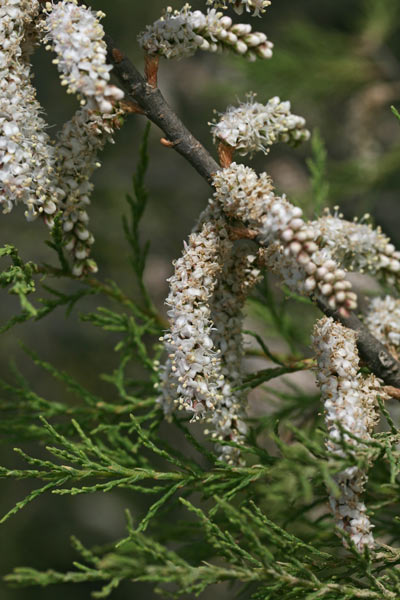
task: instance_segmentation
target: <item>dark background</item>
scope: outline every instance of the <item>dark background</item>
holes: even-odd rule
[[[339,205],[348,219],[367,211],[399,245],[400,125],[390,111],[390,104],[400,105],[400,10],[398,0],[338,0],[321,2],[317,0],[275,0],[262,20],[243,15],[237,21],[250,21],[254,29],[264,31],[275,44],[273,59],[250,64],[237,57],[199,53],[195,57],[177,62],[160,61],[160,89],[186,124],[210,151],[215,154],[207,123],[214,117],[213,110],[223,111],[227,105],[245,97],[246,91],[255,91],[261,103],[276,95],[291,100],[293,112],[304,116],[311,130],[318,127],[328,149],[329,204]],[[136,514],[128,493],[73,497],[48,496],[40,498],[1,526],[1,574],[20,564],[66,571],[76,557],[69,545],[69,535],[75,534],[87,545],[110,542],[124,534],[123,510],[127,506]],[[171,273],[171,260],[180,254],[182,244],[211,192],[206,184],[183,158],[159,144],[162,133],[153,126],[150,135],[150,166],[148,181],[151,202],[143,221],[142,237],[152,241],[145,281],[160,308],[167,291],[166,279]],[[37,392],[47,398],[66,399],[64,388],[38,370],[20,348],[21,340],[44,358],[77,378],[98,395],[112,393],[98,377],[99,372],[110,372],[116,363],[111,336],[105,345],[103,333],[76,319],[77,310],[65,321],[60,310],[42,322],[25,324],[1,336],[0,375],[10,380],[9,361],[13,359]],[[129,193],[145,119],[132,115],[115,137],[116,144],[106,147],[102,157],[103,166],[96,174],[90,217],[96,243],[93,250],[102,278],[113,277],[127,292],[136,293],[127,261],[128,249],[121,229],[121,214],[126,212],[125,195]],[[103,25],[140,69],[143,60],[135,39],[138,33],[162,13],[163,1],[91,0],[90,5],[107,13]],[[309,142],[300,148],[274,147],[269,156],[256,156],[251,165],[272,175],[279,192],[286,192],[291,200],[303,206],[310,217],[313,213],[306,160],[311,151]],[[77,104],[61,87],[50,55],[40,48],[34,56],[35,81],[52,133],[73,114]],[[17,207],[11,215],[2,215],[2,245],[10,242],[19,248],[23,259],[38,262],[53,259],[44,242],[48,234],[41,222],[25,223],[22,207]],[[11,590],[0,585],[2,600],[88,599],[91,586],[59,586],[47,589]],[[0,514],[4,514],[33,487],[30,482],[9,482],[1,481]],[[125,584],[111,597],[120,600],[136,597],[153,598],[150,588]],[[1,323],[18,310],[16,299],[1,293]],[[21,464],[12,452],[13,442],[3,441],[1,463],[9,466]],[[223,586],[206,591],[204,598],[231,597],[232,593]],[[82,301],[77,312],[96,308],[96,298]],[[205,2],[195,1],[192,8],[204,8]],[[33,444],[23,446],[35,452]],[[172,2],[175,9],[182,3]]]

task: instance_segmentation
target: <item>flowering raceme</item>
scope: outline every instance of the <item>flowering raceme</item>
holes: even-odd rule
[[[88,220],[87,208],[90,202],[90,195],[93,189],[90,178],[94,170],[99,166],[97,155],[107,141],[112,141],[111,135],[118,120],[115,103],[124,97],[123,92],[115,86],[109,84],[111,66],[106,64],[106,45],[104,41],[104,31],[99,21],[103,14],[77,5],[75,1],[69,0],[53,5],[46,5],[47,13],[41,25],[44,42],[50,42],[47,48],[55,51],[57,55],[55,62],[62,76],[62,83],[67,85],[69,93],[77,93],[84,107],[76,113],[70,121],[66,123],[57,137],[56,146],[56,166],[57,184],[62,191],[63,201],[61,206],[63,213],[62,221],[65,238],[65,247],[73,256],[73,274],[80,276],[98,270],[95,262],[89,258],[90,248],[95,240],[87,228]]]
[[[317,220],[310,223],[315,233],[315,239],[321,239],[326,247],[331,249],[333,257],[350,270],[368,273],[382,277],[393,284],[400,274],[400,254],[387,236],[382,233],[380,227],[373,228],[371,224],[354,221],[347,221],[336,213],[332,215],[328,210],[326,214]],[[364,217],[365,221],[369,214]]]
[[[88,257],[93,238],[87,228],[88,216],[86,211],[93,186],[88,179],[98,165],[97,153],[104,145],[119,122],[116,102],[125,95],[118,87],[109,84],[111,66],[106,64],[106,48],[103,29],[99,22],[100,14],[78,4],[73,0],[65,0],[54,5],[49,3],[40,14],[38,1],[26,2],[7,0],[0,8],[0,67],[1,71],[0,96],[0,159],[3,166],[0,172],[0,187],[3,212],[9,212],[18,201],[26,205],[25,215],[29,221],[41,213],[48,226],[52,227],[57,209],[62,213],[62,224],[65,235],[64,246],[73,256],[72,271],[77,277],[96,270],[96,264]],[[52,143],[46,132],[46,123],[40,115],[42,111],[31,82],[30,55],[38,41],[50,44],[57,54],[56,62],[69,92],[77,93],[84,107],[66,124]]]
[[[211,335],[212,328],[210,300],[216,286],[226,256],[232,247],[227,234],[225,218],[215,214],[212,220],[204,220],[197,233],[191,235],[181,258],[176,261],[174,275],[169,279],[170,291],[166,303],[169,307],[168,316],[170,323],[170,331],[166,333],[163,339],[169,359],[162,369],[161,379],[167,381],[162,390],[163,395],[161,399],[165,412],[169,413],[172,402],[191,412],[195,419],[205,415],[215,408],[221,373],[218,358]]]
[[[103,14],[99,10],[97,13],[82,6],[78,6],[75,0],[68,0],[54,5],[46,4],[47,14],[41,25],[43,36],[43,41],[48,43],[48,49],[52,49],[56,53],[57,57],[54,62],[60,72],[62,85],[66,85],[69,93],[76,93],[83,98],[82,104],[88,103],[88,109],[97,110],[103,113],[111,113],[115,102],[122,99],[124,95],[120,89],[113,85],[109,85],[111,66],[106,64],[107,49],[104,40],[104,31],[99,21]]]
[[[328,248],[320,248],[314,240],[314,230],[303,221],[301,209],[292,205],[285,197],[276,196],[269,176],[265,172],[258,176],[252,169],[233,162],[229,167],[221,170],[214,175],[213,182],[216,190],[214,195],[228,217],[242,221],[248,227],[255,232],[256,240],[264,246],[270,246],[265,255],[271,260],[269,253],[272,248],[274,259],[278,256],[278,264],[284,263],[288,276],[283,280],[298,293],[312,294],[324,298],[333,309],[337,308],[345,313],[356,307],[356,296],[351,290],[351,284],[345,278],[345,271],[339,269]]]
[[[256,267],[257,258],[245,244],[237,247],[232,247],[230,254],[226,257],[225,262],[211,301],[211,319],[214,325],[212,332],[212,338],[217,351],[222,375],[217,406],[208,419],[210,429],[205,430],[206,434],[211,433],[212,438],[218,441],[217,449],[221,460],[232,464],[241,462],[240,448],[224,444],[224,441],[235,442],[238,446],[243,442],[247,429],[245,417],[246,390],[238,389],[243,383],[243,368],[242,361],[244,353],[242,332],[244,315],[243,308],[246,300],[256,284],[261,278],[261,271]]]
[[[309,139],[310,133],[305,127],[305,119],[290,112],[290,102],[281,102],[279,97],[273,97],[264,105],[254,100],[255,94],[248,94],[248,101],[236,107],[230,106],[225,113],[221,114],[219,120],[211,125],[214,141],[217,139],[235,148],[241,155],[252,154],[257,151],[262,151],[265,155],[269,152],[271,145],[277,142],[285,142],[293,145]]]
[[[62,224],[65,238],[64,243],[65,247],[73,256],[72,273],[77,276],[97,271],[96,263],[89,256],[94,239],[87,226],[89,220],[87,209],[90,203],[90,196],[94,186],[90,181],[90,177],[95,169],[101,166],[97,159],[97,154],[104,146],[107,141],[112,141],[112,135],[116,118],[110,115],[99,114],[84,107],[75,114],[63,127],[57,136],[56,145],[56,158],[55,171],[57,178],[57,183],[62,192]]]
[[[139,43],[148,55],[162,55],[168,59],[192,56],[199,49],[212,52],[230,50],[251,60],[271,57],[273,44],[267,40],[267,36],[260,32],[253,32],[251,26],[247,24],[233,24],[231,18],[213,9],[209,9],[206,14],[198,10],[192,12],[190,4],[185,4],[180,11],[168,7],[162,17],[138,36]]]
[[[241,462],[240,449],[223,443],[227,441],[241,445],[247,430],[244,419],[245,392],[233,390],[242,384],[241,363],[243,354],[242,327],[243,316],[242,311],[245,300],[260,277],[260,271],[254,264],[256,258],[246,246],[235,247],[228,237],[227,223],[218,206],[211,204],[201,216],[197,231],[191,235],[182,256],[175,264],[175,273],[170,279],[170,293],[167,300],[170,329],[162,338],[169,356],[165,364],[159,368],[162,387],[159,400],[168,416],[175,405],[192,413],[192,420],[206,420],[208,424],[207,432],[217,443],[218,458],[232,464]]]
[[[368,310],[365,316],[365,322],[372,334],[393,352],[398,354],[400,347],[400,299],[388,295],[383,298],[378,297],[371,300],[368,307]]]
[[[372,430],[378,418],[376,408],[378,395],[385,397],[379,382],[374,375],[366,377],[358,373],[359,367],[359,359],[356,346],[356,333],[329,318],[322,318],[315,326],[313,340],[318,365],[316,374],[325,408],[325,420],[328,431],[327,447],[332,453],[342,457],[347,456],[342,442],[346,443],[350,454],[355,455],[357,451],[362,451],[363,445],[359,440],[370,441]],[[360,552],[366,547],[374,547],[374,541],[371,530],[372,526],[366,513],[366,507],[360,498],[367,480],[367,473],[356,465],[347,468],[336,475],[335,479],[340,491],[340,496],[330,495],[330,505],[338,528],[349,534],[351,540]],[[347,434],[353,434],[357,439]]]
[[[0,172],[0,203],[4,213],[10,212],[15,204],[22,202],[26,208],[25,216],[29,221],[41,214],[47,218],[56,212],[58,201],[58,191],[52,180],[54,155],[46,129],[46,123],[40,115],[42,110],[36,98],[36,93],[31,81],[32,75],[25,44],[27,30],[38,13],[38,2],[34,1],[9,0],[0,4],[0,162],[2,166]]]

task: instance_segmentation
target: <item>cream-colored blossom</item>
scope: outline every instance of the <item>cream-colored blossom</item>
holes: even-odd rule
[[[46,3],[46,15],[41,24],[44,42],[48,42],[48,49],[52,49],[56,53],[57,57],[54,61],[61,75],[61,84],[67,86],[68,92],[78,94],[82,99],[82,104],[88,104],[89,109],[98,110],[102,113],[111,113],[115,102],[122,99],[124,94],[119,88],[109,83],[112,66],[106,63],[107,51],[104,39],[104,31],[99,19],[105,16],[100,11],[96,13],[86,6],[78,6],[76,0],[64,0],[55,4]]]
[[[174,264],[175,270],[174,275],[169,279],[170,291],[166,301],[170,328],[163,338],[168,357],[167,363],[161,368],[162,394],[160,401],[166,413],[170,412],[173,404],[192,413],[194,420],[204,417],[215,409],[218,399],[218,391],[223,377],[220,368],[219,357],[212,338],[212,324],[210,302],[223,266],[225,256],[229,254],[231,247],[224,217],[215,214],[212,220],[205,219],[197,232],[192,234],[184,247],[183,255]]]
[[[295,270],[294,276],[284,281],[297,293],[312,294],[325,300],[332,309],[338,309],[345,312],[356,307],[356,296],[351,290],[351,284],[345,278],[345,273],[333,259],[329,248],[320,247],[311,226],[304,222],[301,209],[291,204],[286,198],[275,195],[271,180],[265,172],[258,176],[251,168],[233,162],[228,168],[222,169],[214,175],[215,199],[222,207],[227,216],[241,221],[255,233],[257,241],[264,246],[272,245],[273,250],[277,250],[279,258],[286,257],[286,264],[288,272]]]
[[[332,215],[328,211],[323,217],[310,223],[315,233],[315,239],[321,239],[324,245],[330,248],[334,257],[345,267],[351,270],[383,276],[391,283],[400,276],[400,253],[395,248],[388,237],[383,234],[380,227],[374,228],[366,222],[369,215],[364,216],[365,222],[351,221],[346,220],[336,213]]]
[[[175,273],[170,279],[170,292],[167,300],[170,329],[162,338],[168,355],[166,363],[160,367],[161,393],[159,400],[167,416],[177,406],[192,413],[192,420],[207,420],[208,428],[205,432],[215,440],[219,459],[232,464],[241,463],[240,450],[223,442],[242,443],[247,430],[245,422],[245,392],[237,390],[243,382],[241,364],[243,353],[242,327],[244,303],[251,290],[260,277],[260,271],[255,265],[256,258],[247,247],[240,244],[236,247],[229,239],[226,221],[219,207],[211,203],[202,214],[196,229],[185,246],[182,257],[175,262]]]
[[[383,298],[377,297],[371,300],[369,304],[368,310],[365,316],[365,323],[373,335],[391,350],[398,352],[400,348],[400,299],[388,295]]]
[[[27,42],[31,35],[31,25],[38,14],[39,5],[36,0],[4,0],[0,4],[0,193],[0,205],[4,213],[10,212],[15,204],[22,203],[26,206],[26,218],[31,221],[40,214],[47,218],[56,212],[58,200],[58,193],[52,182],[53,152],[46,130],[46,124],[41,115],[43,111],[36,97],[36,92],[32,84],[32,72],[28,60],[29,54]]]
[[[370,441],[372,430],[378,418],[376,408],[378,395],[384,395],[379,382],[374,375],[365,377],[359,373],[359,359],[356,344],[357,333],[326,317],[317,322],[313,336],[313,343],[317,360],[317,382],[320,388],[325,409],[325,420],[328,432],[326,446],[334,454],[343,458],[350,453],[355,455],[366,446],[361,442],[355,439],[350,434],[361,440]],[[367,473],[355,464],[336,474],[335,479],[340,491],[340,497],[330,494],[329,503],[338,528],[346,532],[359,551],[367,547],[372,548],[374,544],[372,526],[366,513],[366,507],[361,498],[367,479]],[[343,448],[343,443],[347,444],[347,450]]]
[[[211,124],[214,141],[218,139],[235,148],[241,155],[252,154],[257,151],[268,153],[271,145],[277,142],[285,142],[291,144],[296,144],[309,139],[310,133],[305,127],[305,119],[290,112],[290,101],[282,102],[279,97],[273,97],[264,105],[255,101],[255,94],[248,94],[248,101],[235,106],[231,106],[222,114],[217,122]]]
[[[160,55],[169,59],[192,56],[198,49],[213,52],[228,50],[244,56],[250,60],[271,57],[273,44],[267,40],[267,36],[260,32],[253,32],[251,26],[247,24],[233,24],[232,19],[213,9],[209,9],[206,14],[198,10],[192,12],[190,4],[185,4],[181,10],[173,10],[170,6],[165,10],[162,17],[146,28],[138,37],[139,45],[150,55]]]
[[[57,136],[55,150],[56,157],[55,170],[57,185],[62,191],[63,198],[60,207],[62,211],[62,222],[65,239],[64,243],[66,250],[70,252],[73,258],[73,273],[78,277],[98,270],[95,263],[90,257],[90,250],[94,239],[88,228],[89,217],[87,211],[90,201],[90,196],[94,187],[90,179],[95,169],[99,167],[98,154],[103,148],[107,141],[113,142],[112,135],[117,118],[113,115],[102,115],[85,107],[78,111],[63,127]]]
[[[209,432],[216,441],[220,459],[230,463],[241,463],[240,449],[224,444],[224,440],[238,444],[242,443],[247,432],[245,417],[246,391],[237,389],[243,384],[243,368],[242,361],[244,352],[242,331],[243,323],[243,308],[246,300],[261,276],[260,271],[256,264],[256,255],[245,245],[233,246],[229,255],[225,259],[223,267],[211,301],[211,319],[214,325],[211,336],[218,354],[219,369],[223,378],[219,376],[219,388],[218,401],[214,410],[208,418],[208,426]]]

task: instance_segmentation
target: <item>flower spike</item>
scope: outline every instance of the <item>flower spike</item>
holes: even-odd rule
[[[181,10],[174,10],[169,6],[161,17],[138,36],[139,44],[148,55],[161,55],[168,59],[188,57],[194,55],[198,49],[211,52],[231,51],[253,61],[257,58],[271,58],[273,44],[267,40],[267,36],[260,32],[253,32],[251,26],[247,24],[233,24],[232,19],[213,9],[209,9],[206,14],[198,10],[192,12],[190,4],[185,4]]]
[[[67,86],[68,92],[78,94],[83,105],[87,104],[89,109],[98,110],[102,113],[111,113],[115,103],[123,98],[124,94],[119,88],[109,83],[112,66],[106,63],[107,48],[104,39],[104,31],[99,19],[105,15],[100,11],[96,13],[85,6],[78,6],[76,0],[64,0],[55,4],[46,3],[46,16],[41,25],[44,42],[48,43],[47,48],[53,50],[58,57],[53,61],[57,66],[61,76],[61,84]]]

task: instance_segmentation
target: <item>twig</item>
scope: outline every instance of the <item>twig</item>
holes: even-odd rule
[[[218,149],[219,161],[222,168],[228,168],[232,162],[235,148],[229,145],[222,141],[218,145]]]
[[[103,282],[93,277],[86,277],[82,278],[49,265],[42,265],[37,268],[36,272],[45,275],[50,275],[53,277],[68,277],[72,280],[82,283],[99,292],[104,294],[131,309],[134,301],[116,287]],[[163,329],[168,328],[168,323],[160,314],[144,308],[140,308],[142,313],[152,319]]]
[[[124,90],[141,108],[147,117],[165,133],[165,138],[174,144],[174,149],[188,160],[201,176],[211,183],[212,175],[220,169],[219,165],[202,145],[185,126],[168,104],[158,88],[149,85],[145,79],[131,62],[117,47],[110,36],[105,35],[108,51],[108,60],[114,65],[114,72]]]
[[[154,56],[151,56],[147,54],[145,56],[145,74],[147,82],[152,88],[157,88],[158,79],[157,77],[158,73],[159,57],[158,55]]]
[[[400,400],[400,389],[388,385],[383,387],[384,391],[390,396],[395,399]]]

